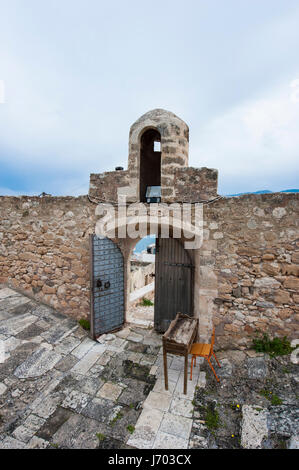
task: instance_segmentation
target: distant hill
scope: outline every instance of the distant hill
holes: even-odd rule
[[[235,197],[247,194],[262,194],[273,193],[273,191],[267,190],[259,190],[261,191],[249,192],[244,192],[240,193],[232,194],[225,195],[225,197]],[[299,192],[299,189],[286,189],[288,190],[277,191],[280,192],[286,192],[295,193]]]

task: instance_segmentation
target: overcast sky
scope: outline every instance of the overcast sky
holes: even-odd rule
[[[276,191],[298,187],[299,151],[299,0],[293,0],[80,0],[0,0],[0,99],[5,100],[0,105],[0,194],[39,194],[43,191],[53,194],[87,194],[89,173],[108,171],[119,165],[127,167],[129,125],[146,112],[156,107],[174,112],[190,126],[189,165],[197,167],[219,168],[219,193],[224,194],[265,189]]]

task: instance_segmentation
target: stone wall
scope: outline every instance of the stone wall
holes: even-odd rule
[[[148,263],[136,261],[131,261],[130,285],[130,292],[133,292],[134,290],[139,289],[153,282],[154,281],[155,267],[155,263]]]
[[[200,290],[200,311],[204,313],[201,323],[203,335],[210,330],[212,321],[216,325],[217,343],[220,347],[245,346],[256,330],[266,331],[271,335],[287,336],[291,338],[299,338],[298,324],[299,316],[299,233],[298,226],[299,194],[275,193],[260,195],[246,195],[236,198],[222,199],[204,207],[205,240],[200,253],[200,274],[199,278]]]
[[[91,204],[86,197],[0,197],[0,282],[7,283],[76,318],[89,316],[89,233],[94,233],[94,215],[95,205]]]
[[[129,180],[129,176],[128,171],[124,170],[120,170],[116,171],[106,172],[99,174],[90,174],[89,196],[94,199],[101,201],[114,202],[118,202],[118,189],[123,187],[123,194],[124,190],[128,189],[128,196],[130,193]]]
[[[286,335],[290,338],[298,338],[299,263],[298,194],[277,193],[262,195],[247,195],[236,198],[223,198],[204,206],[204,242],[200,250],[194,253],[195,271],[195,311],[200,320],[200,339],[206,341],[210,339],[212,324],[216,325],[217,347],[245,347],[251,340],[253,333],[257,329],[281,336]],[[0,282],[10,284],[76,318],[87,317],[89,313],[89,234],[94,233],[95,225],[95,205],[86,197],[25,197],[0,197]],[[127,264],[132,248],[136,240],[119,240]],[[125,277],[129,273],[129,267],[125,266]],[[125,280],[125,286],[129,287],[129,283]]]
[[[198,202],[202,200],[210,200],[217,197],[218,179],[218,171],[214,169],[204,168],[197,168],[189,167],[187,168],[177,168],[175,172],[174,185],[174,192],[175,196],[173,201],[190,202]]]
[[[217,197],[218,177],[218,171],[214,169],[204,168],[182,167],[176,167],[171,169],[171,174],[164,174],[161,178],[161,182],[164,187],[171,187],[171,191],[166,198],[162,193],[162,202],[166,202],[170,203],[179,201],[182,202],[197,202],[203,200],[209,200]],[[126,170],[119,171],[105,172],[101,174],[90,174],[89,196],[96,201],[105,201],[114,203],[118,202],[118,195],[126,195],[126,202],[136,202],[135,189],[130,186],[129,181],[129,172]]]

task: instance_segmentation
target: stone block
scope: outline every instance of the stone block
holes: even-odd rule
[[[153,391],[151,391],[143,404],[143,408],[146,409],[157,409],[163,411],[167,411],[169,408],[170,403],[171,399],[171,396],[166,394]]]
[[[123,390],[123,388],[116,384],[110,382],[106,382],[101,388],[97,395],[99,397],[109,400],[116,401],[118,397],[119,397]]]
[[[243,405],[242,410],[242,424],[241,445],[243,448],[250,449],[257,449],[262,448],[262,441],[268,437],[267,415],[268,416],[267,410],[263,409],[256,410],[253,406],[249,405]]]
[[[157,433],[152,449],[187,449],[188,447],[188,439],[184,439],[161,431]]]
[[[192,418],[193,412],[193,408],[192,401],[184,398],[174,396],[171,402],[169,409],[169,412],[175,415],[184,416],[182,417]]]
[[[192,426],[192,419],[181,416],[175,415],[171,413],[166,413],[163,418],[161,423],[160,430],[162,432],[179,437],[183,439],[189,439],[190,434]]]

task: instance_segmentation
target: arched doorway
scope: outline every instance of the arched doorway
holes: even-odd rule
[[[161,136],[159,132],[155,129],[151,129],[153,128],[147,130],[142,134],[140,142],[140,183],[139,187],[140,191],[140,202],[146,202],[146,191],[149,186],[161,186]]]
[[[175,317],[178,312],[184,313],[193,316],[198,316],[198,302],[194,301],[195,293],[194,285],[198,280],[198,270],[194,269],[199,261],[196,255],[195,250],[185,249],[184,244],[185,238],[173,238],[173,226],[169,226],[170,230],[168,239],[162,237],[164,222],[163,217],[158,224],[155,231],[156,241],[156,251],[155,258],[156,262],[155,275],[154,324],[156,330],[160,332],[166,331],[170,323]],[[130,287],[131,265],[131,258],[133,250],[136,244],[141,238],[137,237],[134,239],[128,236],[125,238],[119,238],[115,237],[114,229],[128,228],[127,222],[121,219],[113,228],[113,236],[110,237],[122,253],[124,261],[122,270],[124,282],[124,291],[123,318],[124,323],[128,321],[128,310],[130,307]],[[141,223],[142,217],[130,220],[130,224]],[[108,255],[107,260],[109,265],[113,262],[112,258]],[[104,305],[100,315],[105,316],[106,310]],[[107,232],[108,240],[111,233]],[[188,232],[185,237],[192,235]],[[149,232],[150,226],[148,225],[148,233],[154,232]]]

